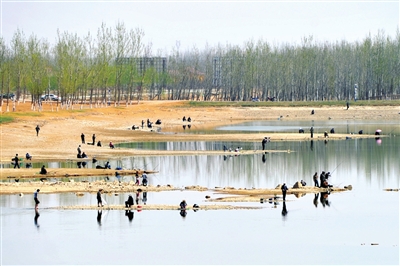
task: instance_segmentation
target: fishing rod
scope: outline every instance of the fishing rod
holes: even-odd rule
[[[335,171],[336,171],[339,166],[344,162],[344,160],[338,164],[331,173],[331,174]]]

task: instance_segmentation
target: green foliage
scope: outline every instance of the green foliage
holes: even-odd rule
[[[9,123],[14,121],[14,117],[6,115],[1,115],[0,118],[0,124],[5,123]]]
[[[247,41],[242,47],[230,45],[214,47],[207,47],[203,52],[195,48],[182,54],[178,42],[168,58],[168,66],[163,62],[162,69],[154,67],[152,59],[161,59],[160,55],[152,56],[151,45],[145,46],[143,42],[144,33],[139,29],[132,30],[126,29],[124,23],[118,22],[114,28],[108,27],[103,23],[94,38],[89,34],[83,39],[72,33],[58,31],[58,41],[52,48],[46,40],[38,38],[33,34],[27,39],[19,29],[13,37],[9,48],[0,36],[0,65],[1,91],[14,90],[18,96],[26,89],[32,94],[34,100],[46,91],[50,91],[60,95],[63,101],[71,99],[84,99],[90,93],[90,100],[106,100],[108,89],[112,91],[112,100],[119,101],[145,98],[160,99],[163,94],[170,100],[194,100],[238,102],[244,104],[253,97],[257,97],[264,102],[273,97],[280,102],[297,102],[322,101],[329,105],[331,101],[338,101],[337,105],[346,100],[368,100],[397,98],[400,93],[400,31],[392,38],[379,31],[375,37],[367,36],[360,42],[349,43],[344,40],[331,43],[317,43],[312,35],[302,38],[300,45],[286,44],[270,44],[264,41]],[[357,96],[354,90],[357,83]],[[272,106],[279,103],[271,102]],[[255,105],[263,103],[250,103]]]

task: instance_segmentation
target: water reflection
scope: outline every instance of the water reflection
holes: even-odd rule
[[[37,228],[39,229],[40,226],[38,222],[38,219],[40,215],[37,209],[35,209],[34,223]]]
[[[318,203],[319,193],[318,193],[314,194],[314,196],[313,203],[316,208],[318,207]]]
[[[355,120],[345,120],[313,121],[315,120],[307,121],[281,121],[253,121],[231,125],[224,126],[216,128],[216,131],[232,131],[244,133],[247,132],[275,132],[273,133],[281,132],[298,133],[299,129],[312,127],[314,131],[313,133],[319,134],[325,131],[331,131],[333,128],[333,132],[341,134],[356,134],[362,129],[364,134],[374,134],[378,128],[387,134],[400,134],[399,121],[377,121]],[[309,130],[309,131],[311,135],[311,130]]]
[[[98,210],[97,215],[97,222],[100,227],[102,224],[101,222],[102,218],[102,210]]]
[[[130,210],[126,210],[125,212],[125,216],[127,216],[130,223],[131,221],[132,223],[134,216],[134,212],[133,212]]]
[[[143,195],[142,201],[145,206],[147,203],[147,192],[145,191],[144,190]]]
[[[180,210],[180,214],[184,219],[186,217],[187,213],[188,212],[184,209]]]
[[[265,152],[262,156],[262,162],[265,163],[266,161],[266,154]]]
[[[328,199],[328,196],[331,194],[328,192],[321,192],[320,199],[320,201],[323,207],[325,208],[326,206],[330,207],[330,203]]]
[[[281,212],[283,220],[286,220],[287,218],[288,211],[287,210],[286,203],[284,200],[282,208],[282,212]]]

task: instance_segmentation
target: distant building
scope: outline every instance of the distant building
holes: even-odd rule
[[[148,69],[153,68],[158,73],[166,73],[167,69],[167,58],[165,57],[124,57],[115,59],[117,65],[123,64],[126,65],[130,65],[134,64],[136,65],[138,74],[143,75]]]

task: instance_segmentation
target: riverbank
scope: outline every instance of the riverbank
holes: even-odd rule
[[[76,159],[77,147],[81,144],[81,150],[91,158],[103,158],[132,156],[163,155],[185,155],[194,152],[176,151],[153,151],[122,148],[110,149],[108,143],[152,141],[212,141],[223,140],[228,141],[259,142],[261,147],[261,141],[265,133],[235,134],[187,134],[183,126],[190,124],[192,130],[208,130],[218,126],[234,124],[247,121],[274,120],[280,119],[288,121],[315,120],[399,120],[400,107],[388,106],[362,106],[352,107],[348,110],[343,107],[314,107],[315,114],[311,116],[309,107],[190,107],[186,101],[145,101],[137,104],[117,107],[103,107],[93,108],[76,105],[75,109],[68,110],[57,107],[52,103],[44,103],[42,112],[31,110],[30,103],[19,103],[16,107],[16,112],[2,113],[14,117],[14,122],[1,124],[1,162],[10,162],[16,153],[23,158],[27,152],[32,155],[34,160],[47,161],[71,160]],[[298,141],[311,139],[308,130],[304,134],[282,133],[267,134],[272,141],[294,140]],[[148,119],[154,123],[158,118],[162,121],[161,125],[153,124],[153,128],[141,127],[141,121]],[[314,140],[324,141],[323,132],[314,132]],[[329,139],[345,139],[347,135],[341,134],[330,134]],[[101,141],[102,147],[91,145],[93,133],[96,137],[96,142]],[[183,116],[191,117],[191,123],[181,121]],[[370,135],[352,135],[353,138],[374,137]],[[35,130],[36,125],[41,126],[37,137]],[[80,140],[83,132],[85,136],[85,144]],[[132,125],[139,126],[138,130],[132,130]]]

